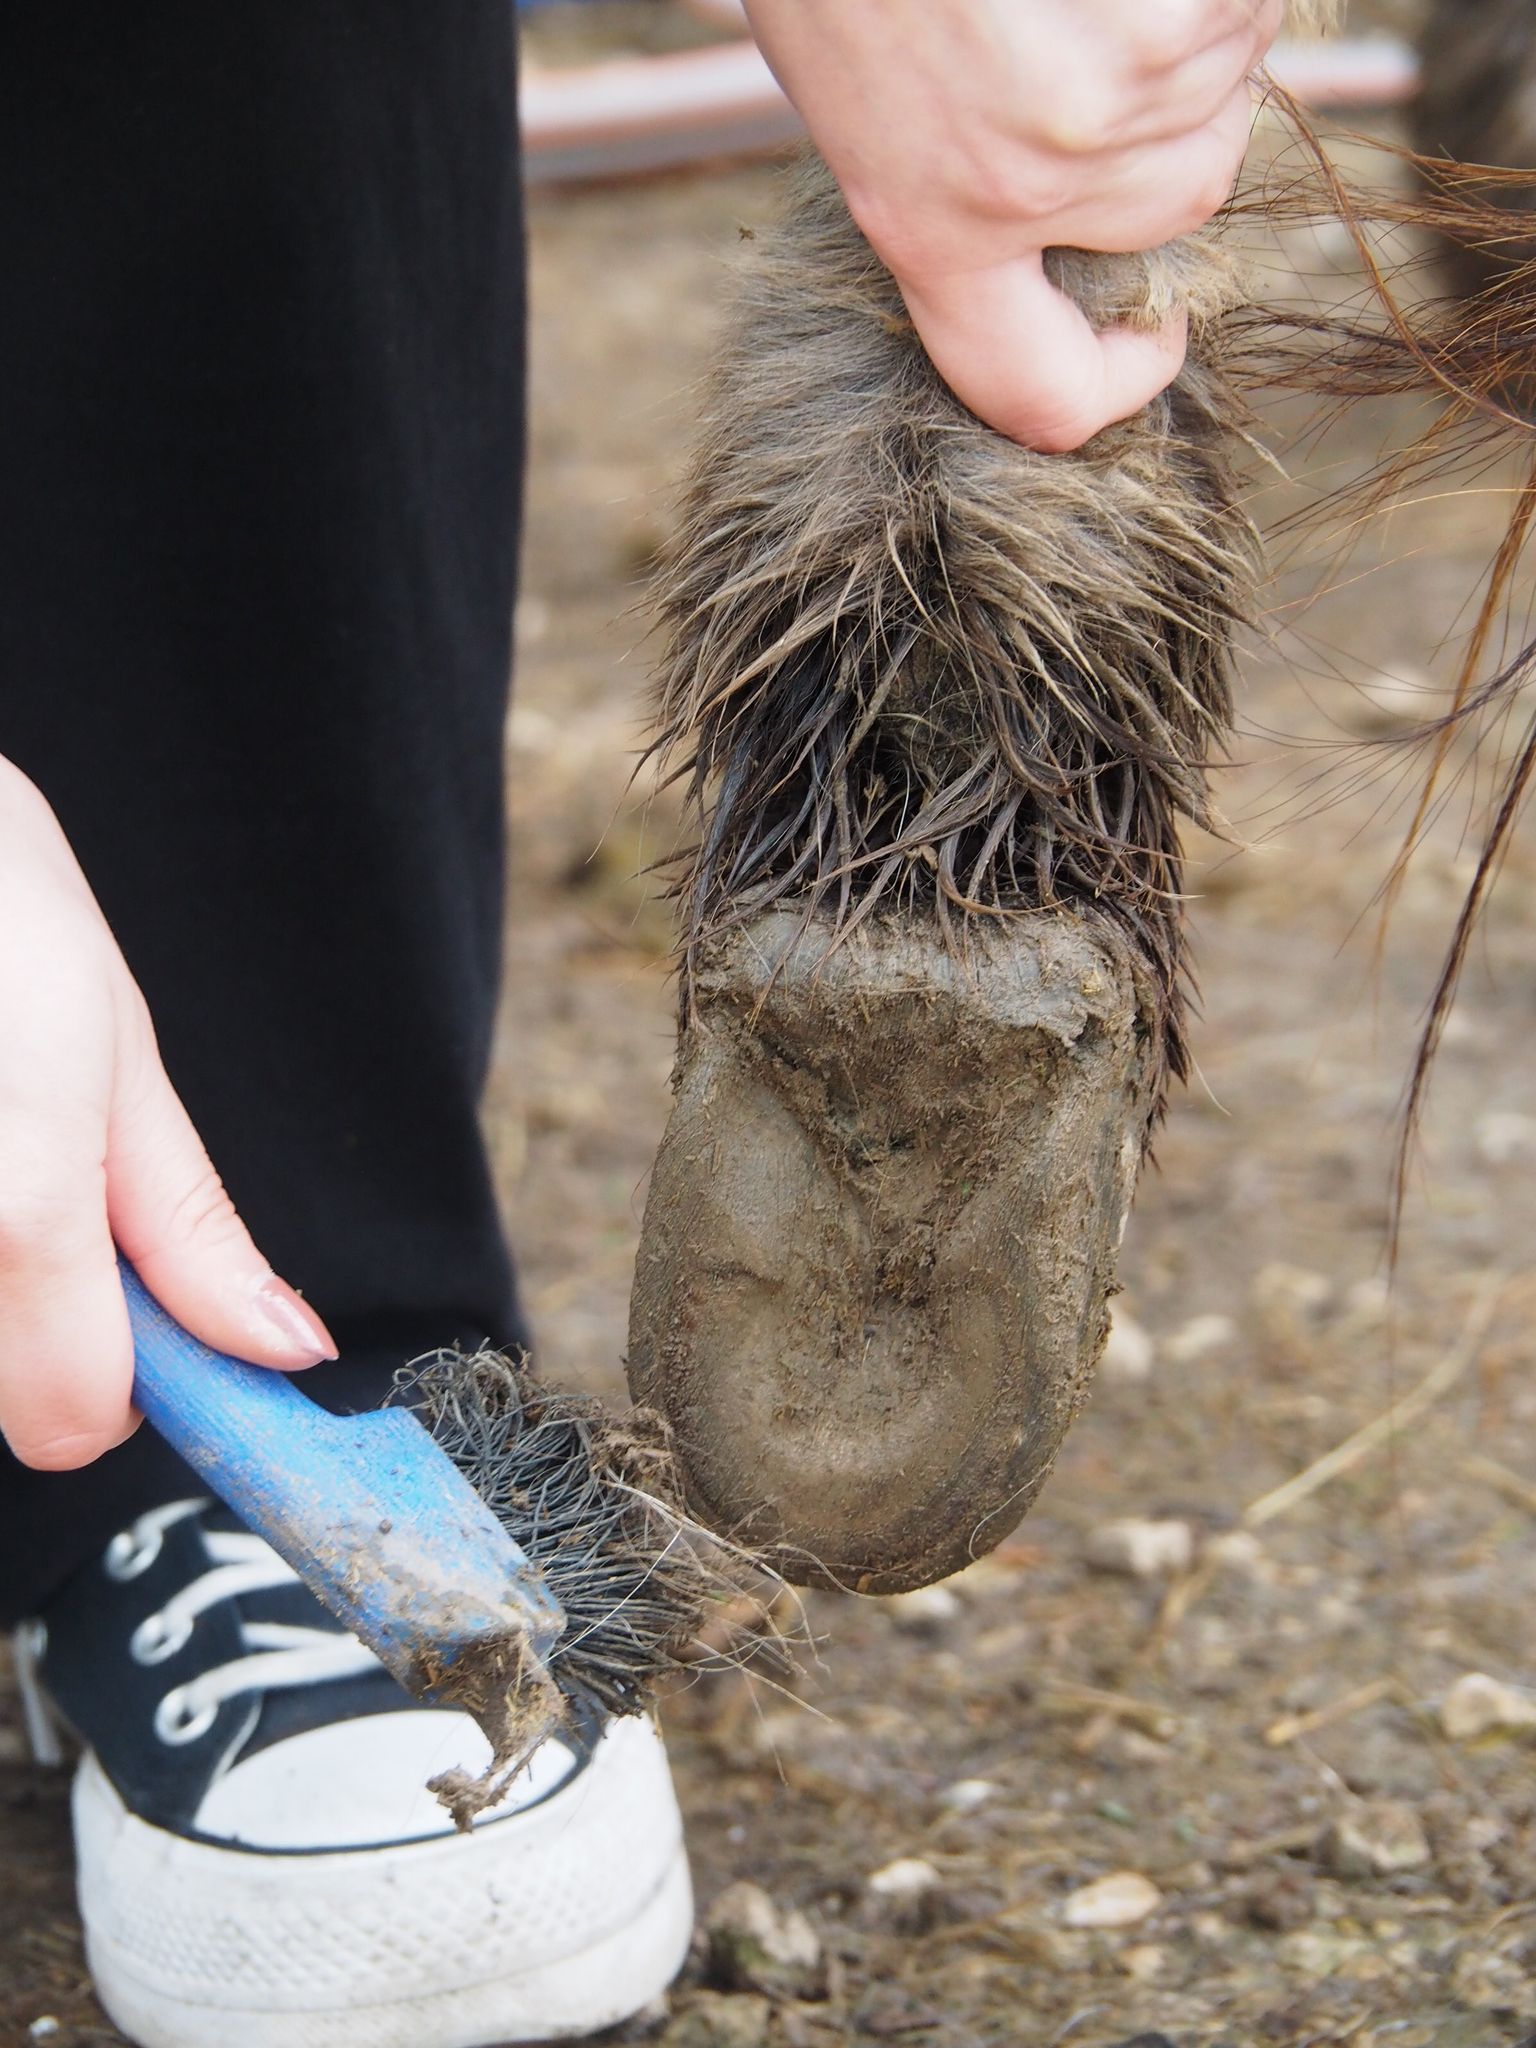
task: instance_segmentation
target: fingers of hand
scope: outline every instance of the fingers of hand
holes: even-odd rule
[[[62,914],[50,922],[57,955],[54,975],[16,976],[0,1017],[5,1056],[0,1108],[0,1431],[21,1462],[48,1470],[84,1466],[132,1433],[133,1346],[116,1264],[118,1246],[138,1265],[150,1290],[205,1342],[258,1363],[295,1369],[336,1353],[324,1326],[263,1261],[233,1209],[160,1065],[141,999],[101,935],[72,929]],[[29,1007],[15,992],[24,980],[37,998]]]
[[[1092,156],[1176,138],[1207,125],[1263,61],[1280,23],[1283,0],[1268,0],[1251,10],[1239,0],[1221,0],[1219,5],[1200,8],[1201,22],[1170,20],[1168,8],[1139,5],[1119,36],[1107,46],[1096,44],[1091,54],[1073,51],[1061,64],[1055,90],[1037,109],[1037,142],[1070,156]]]
[[[1040,452],[1057,453],[1077,448],[1105,426],[1136,413],[1172,381],[1182,364],[1188,338],[1183,319],[1151,334],[1116,330],[1097,335],[1075,306],[1048,283],[1037,256],[933,287],[903,286],[915,326],[935,366],[959,398],[994,429]]]
[[[112,951],[88,898],[59,849],[63,839],[42,800],[11,775],[0,778],[0,849],[8,879],[4,924],[7,972],[0,974],[0,1429],[23,1462],[58,1469],[84,1464],[131,1432],[132,1347],[105,1214],[102,1136],[110,1087],[111,1041],[104,994]]]
[[[205,1344],[255,1363],[293,1371],[336,1356],[336,1346],[318,1316],[271,1268],[250,1237],[161,1065],[143,1000],[132,990],[119,1037],[120,1057],[107,1139],[106,1201],[112,1235],[154,1296]]]
[[[1228,52],[1243,70],[1256,63],[1282,26],[1286,0],[1158,0],[1151,6],[1144,0],[1130,0],[1118,39],[1140,72],[1188,81],[1188,67],[1215,51]]]
[[[116,1263],[117,1245],[139,1264],[152,1291],[204,1340],[260,1363],[295,1367],[335,1353],[325,1329],[262,1260],[235,1214],[161,1066],[148,1014],[54,815],[40,793],[12,766],[0,759],[0,867],[7,884],[0,938],[0,1430],[25,1463],[62,1468],[85,1464],[132,1432],[133,1345]]]
[[[0,1211],[0,1430],[21,1462],[44,1469],[70,1469],[87,1463],[131,1434],[137,1422],[130,1405],[133,1364],[127,1316],[106,1224],[100,1162],[51,1131],[32,1135],[10,1127]]]
[[[1253,115],[1252,95],[1246,80],[1237,86],[1215,118],[1198,131],[1170,141],[1127,150],[1102,160],[1078,196],[1051,214],[1029,224],[1043,246],[1068,246],[1107,251],[1148,249],[1198,228],[1220,211],[1230,197],[1247,150]]]

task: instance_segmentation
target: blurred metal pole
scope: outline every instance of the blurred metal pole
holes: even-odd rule
[[[521,87],[525,161],[530,182],[632,175],[710,159],[760,155],[780,151],[803,131],[800,121],[753,44],[739,38],[708,47],[650,57],[621,58],[560,70],[526,64]],[[1404,103],[1418,90],[1418,60],[1410,44],[1385,36],[1322,42],[1281,41],[1272,52],[1270,74],[1306,107],[1363,109]],[[723,18],[726,0],[707,0],[714,18]]]

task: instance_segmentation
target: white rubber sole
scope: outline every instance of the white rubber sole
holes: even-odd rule
[[[73,1793],[79,1892],[88,1958],[100,2000],[117,2026],[140,2048],[471,2048],[584,2035],[629,2017],[664,1990],[685,1959],[692,1926],[692,1898],[681,1824],[662,1746],[647,1721],[611,1723],[586,1769],[541,1805],[473,1832],[389,1848],[306,1854],[261,1854],[192,1841],[150,1826],[127,1810],[91,1756],[80,1767]]]

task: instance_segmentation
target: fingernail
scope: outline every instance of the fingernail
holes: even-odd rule
[[[334,1340],[319,1317],[288,1284],[275,1274],[268,1274],[257,1286],[252,1299],[252,1306],[263,1335],[269,1339],[276,1337],[285,1352],[302,1354],[302,1361],[296,1358],[295,1363],[312,1364],[337,1358],[338,1352]]]

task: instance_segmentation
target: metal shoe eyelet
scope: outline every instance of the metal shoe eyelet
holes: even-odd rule
[[[126,1530],[113,1537],[103,1557],[103,1567],[108,1577],[119,1583],[125,1583],[137,1578],[150,1568],[160,1554],[162,1539],[158,1530],[142,1541],[134,1530]]]
[[[155,1665],[175,1655],[190,1640],[193,1624],[189,1619],[172,1623],[164,1613],[156,1612],[145,1618],[134,1631],[129,1644],[130,1654],[139,1665]]]
[[[153,1725],[158,1739],[168,1746],[181,1746],[196,1741],[211,1728],[218,1715],[218,1706],[209,1704],[195,1705],[190,1700],[191,1687],[178,1687],[165,1695],[157,1706]]]

